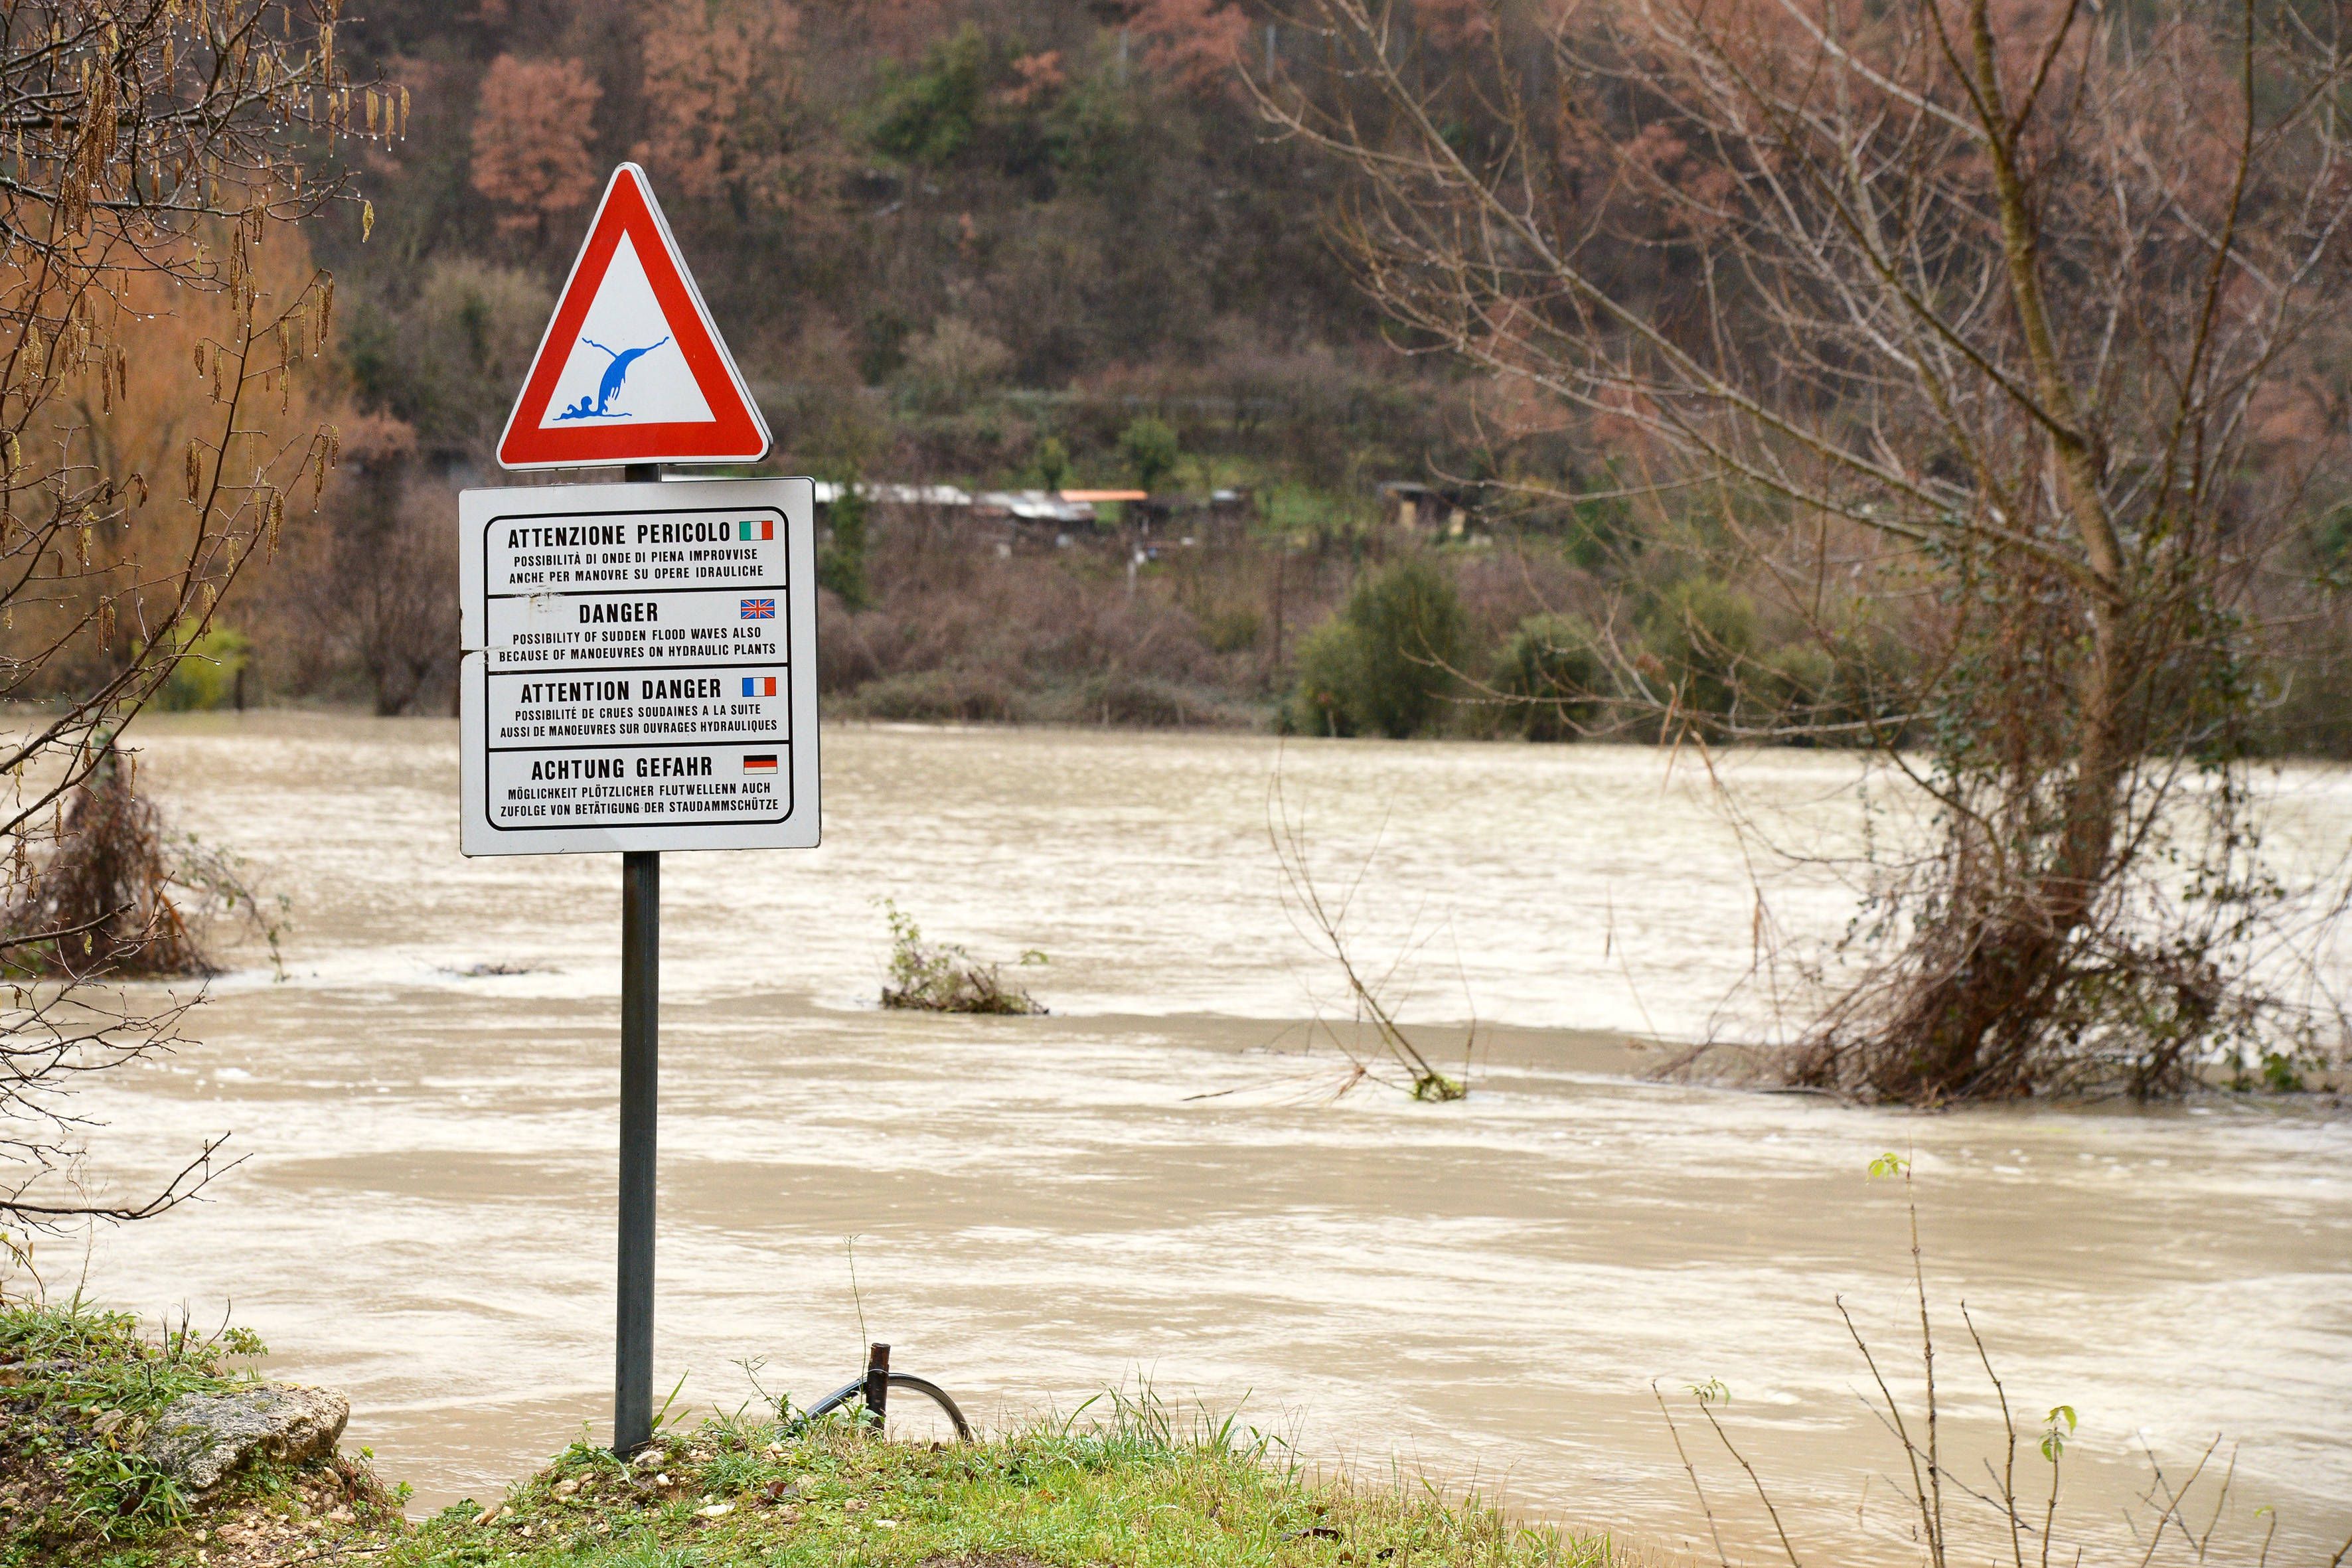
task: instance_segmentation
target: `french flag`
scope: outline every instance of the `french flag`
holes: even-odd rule
[[[773,677],[742,677],[741,681],[741,695],[746,698],[760,697],[772,697],[777,695],[777,679]]]

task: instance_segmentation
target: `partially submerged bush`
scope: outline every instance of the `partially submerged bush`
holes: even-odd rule
[[[1047,1010],[1025,991],[1003,984],[998,965],[979,963],[960,945],[925,940],[915,921],[887,900],[883,905],[894,941],[887,980],[880,997],[885,1008],[988,1015],[1038,1015]],[[1034,950],[1022,954],[1022,966],[1045,963],[1045,955]]]
[[[1349,919],[1370,862],[1357,871],[1345,894],[1327,897],[1313,870],[1304,815],[1293,816],[1277,773],[1269,804],[1268,834],[1284,882],[1283,903],[1296,928],[1322,956],[1331,961],[1346,984],[1353,1006],[1352,1027],[1339,1029],[1318,1016],[1314,1026],[1348,1058],[1351,1068],[1332,1091],[1334,1099],[1365,1080],[1403,1089],[1417,1101],[1451,1103],[1469,1095],[1469,1059],[1476,1046],[1475,1023],[1465,1040],[1463,1076],[1444,1073],[1398,1019],[1394,989],[1406,957],[1403,953],[1381,970],[1360,965],[1354,954]],[[1376,1051],[1359,1048],[1367,1028],[1378,1044]],[[1408,940],[1407,952],[1418,942]]]
[[[168,891],[173,881],[157,811],[135,791],[135,763],[107,740],[97,763],[65,805],[56,847],[42,864],[13,866],[14,896],[6,912],[5,967],[12,972],[48,976],[205,974],[211,969]]]

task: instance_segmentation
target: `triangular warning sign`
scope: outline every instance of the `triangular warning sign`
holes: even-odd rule
[[[641,168],[624,162],[614,170],[502,435],[497,455],[505,468],[526,468],[642,463],[749,462],[766,455],[769,433],[688,272]]]

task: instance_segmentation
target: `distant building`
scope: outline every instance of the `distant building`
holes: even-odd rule
[[[1399,529],[1432,537],[1460,538],[1475,527],[1475,491],[1465,489],[1452,489],[1414,481],[1386,481],[1378,488],[1388,512],[1388,521]]]
[[[1254,512],[1254,497],[1247,489],[1218,489],[1204,499],[1153,494],[1140,489],[1079,489],[969,492],[953,486],[859,482],[856,491],[871,504],[966,511],[973,518],[1063,528],[1096,526],[1103,521],[1102,506],[1119,506],[1123,521],[1148,534],[1162,530],[1181,513],[1202,518],[1210,524],[1240,525]],[[815,505],[821,514],[835,503],[845,488],[835,481],[815,482]]]

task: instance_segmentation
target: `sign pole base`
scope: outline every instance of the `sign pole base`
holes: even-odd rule
[[[623,855],[623,954],[617,1301],[614,1452],[626,1458],[652,1441],[652,1383],[657,1130],[660,852],[633,851]],[[631,465],[625,475],[629,482],[659,480],[658,465]]]

